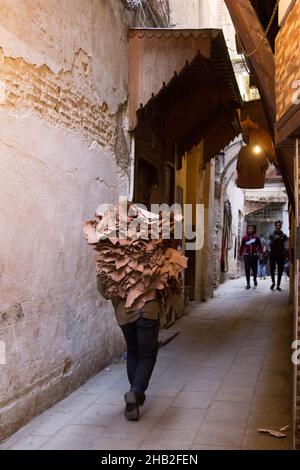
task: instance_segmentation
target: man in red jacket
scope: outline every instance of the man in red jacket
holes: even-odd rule
[[[257,286],[257,280],[258,260],[260,255],[263,251],[262,245],[259,236],[255,234],[255,229],[254,225],[249,224],[247,227],[247,234],[243,237],[240,249],[240,256],[243,256],[244,261],[246,278],[247,282],[246,289],[250,289],[250,273],[252,268],[254,286]]]

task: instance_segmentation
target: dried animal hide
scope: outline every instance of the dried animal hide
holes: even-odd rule
[[[164,218],[166,214],[157,215],[143,210],[132,204],[130,208],[129,215],[112,208],[101,214],[96,214],[96,220],[87,221],[83,223],[83,231],[85,238],[89,244],[93,245],[98,254],[96,261],[96,270],[105,288],[105,296],[109,298],[116,297],[126,299],[125,309],[130,310],[140,309],[147,301],[155,299],[157,290],[164,296],[170,287],[176,290],[182,289],[182,272],[187,266],[187,258],[176,250],[168,246],[168,241],[163,238],[165,231]],[[170,223],[170,233],[174,231],[175,224],[181,221],[181,217],[171,212]],[[121,235],[128,228],[127,238],[123,239]]]

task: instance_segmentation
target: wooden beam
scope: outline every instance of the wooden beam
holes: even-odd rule
[[[291,139],[291,138],[300,136],[300,104],[298,105],[294,105],[290,108],[288,112],[283,115],[279,121],[277,121],[276,128],[276,143],[280,144]]]
[[[251,4],[250,0],[224,0],[229,12],[236,30],[242,42],[246,53],[250,54],[256,49],[258,44],[261,44],[257,51],[249,57],[249,59],[257,77],[258,87],[270,127],[274,133],[276,117],[275,82],[275,63],[273,53],[268,41],[264,36],[264,31],[254,9]]]
[[[268,41],[264,36],[264,31],[254,9],[249,0],[224,0],[229,12],[235,28],[242,42],[246,54],[250,54],[249,60],[255,72],[258,83],[258,87],[268,123],[273,138],[275,143],[276,108],[275,87],[275,62],[272,50]],[[276,148],[277,156],[282,175],[288,193],[290,205],[294,211],[295,205],[293,180],[290,173],[288,163],[290,159],[289,151],[284,148]],[[251,53],[256,50],[258,43],[260,46],[254,54]]]

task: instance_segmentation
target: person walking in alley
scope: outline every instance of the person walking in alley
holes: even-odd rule
[[[262,247],[262,252],[259,257],[258,264],[258,277],[260,277],[260,279],[266,279],[267,275],[268,254],[268,247],[267,242],[263,234],[260,234],[260,239]]]
[[[139,408],[145,401],[145,395],[157,358],[159,343],[158,339],[160,326],[167,313],[173,294],[182,295],[184,271],[187,267],[188,258],[181,253],[179,239],[175,237],[177,227],[182,225],[183,217],[181,213],[170,211],[151,212],[121,197],[118,206],[103,204],[97,208],[95,219],[83,222],[83,234],[88,243],[94,247],[98,254],[96,258],[97,288],[101,295],[112,302],[117,322],[121,329],[127,346],[127,372],[130,388],[125,394],[125,416],[128,420],[135,421],[139,419]]]
[[[261,243],[259,236],[255,234],[255,229],[254,225],[250,224],[247,227],[247,234],[243,238],[241,243],[240,252],[240,256],[243,256],[245,269],[246,280],[247,282],[246,289],[251,289],[250,280],[251,270],[252,270],[254,286],[257,286],[257,282],[258,260],[260,255],[263,251]]]
[[[126,405],[125,410],[125,417],[130,421],[137,421],[139,418],[139,407],[143,405],[146,398],[145,392],[148,386],[156,361],[158,350],[158,338],[160,323],[160,304],[159,299],[147,301],[143,308],[136,311],[128,312],[125,308],[125,300],[114,297],[110,299],[114,307],[117,321],[123,333],[127,347],[127,374],[130,385],[130,390],[126,393],[124,397]],[[100,278],[97,276],[97,288],[101,295],[106,298],[105,294],[105,290]]]
[[[267,269],[268,257],[268,253],[266,247],[263,247],[263,252],[260,254],[258,262],[258,277],[260,277],[260,279],[266,279],[267,275]]]
[[[268,247],[267,241],[263,235],[264,234],[259,233],[261,234],[259,235],[263,251],[263,252],[267,251]]]
[[[286,256],[287,244],[287,235],[282,232],[282,221],[276,221],[274,225],[275,225],[275,230],[270,237],[270,243],[269,247],[270,251],[270,271],[272,282],[270,289],[274,291],[275,285],[275,271],[277,265],[277,285],[276,289],[279,291],[283,290],[280,287],[282,275],[284,270],[284,265]]]
[[[139,310],[128,312],[125,308],[126,300],[114,297],[109,300],[111,300],[115,310],[116,319],[123,333],[127,347],[127,373],[130,386],[130,390],[126,393],[124,397],[126,405],[124,414],[127,419],[131,421],[137,421],[139,418],[139,407],[143,405],[146,397],[145,392],[148,386],[156,361],[158,350],[158,339],[160,324],[160,319],[161,306],[158,297],[154,300],[146,302],[143,308]],[[97,286],[98,290],[103,297],[108,298],[105,294],[105,289],[99,277],[97,277]]]

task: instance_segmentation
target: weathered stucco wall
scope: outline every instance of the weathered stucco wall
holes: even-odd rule
[[[200,20],[200,4],[199,0],[189,0],[188,2],[184,2],[184,6],[182,0],[170,0],[170,6],[171,20],[170,20],[172,27],[181,28],[198,28]]]
[[[0,7],[0,183],[1,190],[0,209],[0,340],[6,343],[6,364],[0,364],[0,439],[12,432],[35,415],[70,392],[122,351],[123,343],[109,302],[102,299],[96,291],[92,250],[81,237],[81,222],[91,216],[99,202],[116,202],[119,193],[129,192],[129,149],[125,131],[127,103],[127,26],[131,18],[120,2],[107,0],[2,0]]]
[[[235,173],[228,184],[226,194],[226,198],[231,202],[232,212],[232,247],[228,253],[228,271],[225,275],[225,279],[230,279],[237,278],[244,274],[243,271],[243,266],[242,262],[238,259],[239,247],[239,224],[240,226],[240,238],[244,235],[243,231],[244,211],[244,193],[241,189],[236,186],[235,181]]]
[[[214,202],[214,255],[213,259],[214,271],[214,286],[217,287],[223,282],[228,279],[236,278],[243,274],[243,267],[237,256],[236,256],[243,230],[244,212],[244,202],[245,200],[244,191],[236,187],[235,180],[237,159],[237,155],[240,149],[242,142],[240,135],[224,150],[224,156],[220,155],[217,160],[217,168],[215,181],[219,189]],[[228,271],[221,272],[222,239],[224,220],[224,204],[226,200],[230,200],[232,215],[232,247],[228,252]]]

